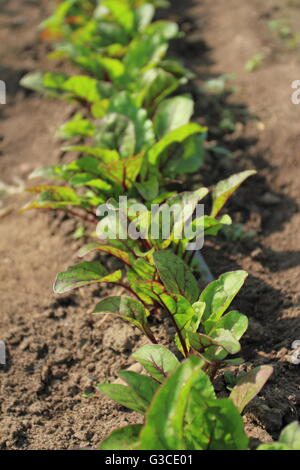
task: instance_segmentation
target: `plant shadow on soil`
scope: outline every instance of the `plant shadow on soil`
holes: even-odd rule
[[[257,237],[231,242],[221,237],[209,241],[203,252],[208,263],[216,277],[229,270],[244,269],[250,272],[246,285],[241,291],[235,304],[240,310],[249,316],[250,326],[242,345],[242,354],[245,359],[255,364],[271,363],[275,365],[277,371],[263,393],[267,403],[271,395],[276,396],[273,385],[279,386],[285,400],[288,390],[297,395],[299,404],[299,377],[296,367],[284,361],[284,356],[295,339],[300,338],[300,318],[283,315],[287,308],[299,305],[299,299],[293,299],[285,292],[271,284],[272,273],[281,272],[283,276],[286,270],[300,265],[300,251],[287,250],[277,251],[262,244],[263,239],[273,233],[281,232],[285,226],[299,210],[298,202],[282,191],[275,192],[265,177],[260,174],[261,170],[270,175],[276,175],[280,169],[272,164],[268,156],[268,149],[256,148],[259,141],[258,133],[245,137],[237,132],[225,133],[220,130],[220,110],[225,111],[237,121],[245,126],[251,121],[255,121],[258,117],[251,115],[246,103],[231,102],[231,92],[225,92],[217,98],[202,92],[200,84],[195,83],[182,88],[183,92],[192,94],[196,104],[196,114],[201,124],[209,126],[209,139],[219,146],[239,154],[239,158],[222,157],[210,154],[204,168],[187,186],[202,181],[207,185],[211,185],[237,172],[249,169],[256,169],[258,174],[247,181],[227,205],[227,210],[234,220],[247,226],[254,222]],[[205,27],[205,18],[200,19],[189,16],[182,18],[182,1],[174,0],[172,4],[174,17],[188,34],[188,37],[174,41],[171,52],[184,60],[184,64],[195,72],[197,77],[201,76],[201,80],[215,79],[223,73],[231,72],[227,70],[218,74],[209,70],[214,64],[211,54],[211,48],[201,37],[201,32]],[[284,423],[300,417],[300,406],[291,405],[292,412],[285,410],[282,417]],[[263,200],[266,194],[274,194],[275,204],[268,204]],[[263,415],[260,422],[268,429],[273,427]],[[193,0],[187,0],[185,4],[187,11],[196,4]],[[275,403],[280,411],[280,399]]]

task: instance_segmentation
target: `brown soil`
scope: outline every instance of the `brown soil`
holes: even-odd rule
[[[248,434],[255,439],[266,440],[276,437],[284,425],[299,417],[300,395],[299,367],[290,363],[291,343],[300,338],[299,255],[300,218],[298,117],[300,108],[291,103],[291,82],[299,78],[299,49],[288,50],[267,26],[268,19],[289,18],[295,30],[300,22],[300,9],[295,2],[279,0],[252,1],[230,0],[199,0],[182,2],[177,0],[170,15],[181,19],[182,26],[187,32],[187,38],[175,45],[175,49],[197,72],[198,77],[207,78],[226,73],[237,73],[235,94],[222,97],[221,105],[237,122],[235,132],[220,132],[220,104],[194,89],[199,119],[209,125],[211,139],[231,150],[234,159],[210,154],[202,176],[212,184],[219,179],[244,168],[257,168],[258,174],[241,189],[230,205],[230,213],[249,230],[257,231],[257,238],[233,242],[222,240],[208,242],[204,253],[215,276],[237,266],[246,269],[251,275],[236,305],[250,317],[250,328],[243,344],[243,354],[249,364],[274,364],[275,372],[262,393],[248,409],[245,418]],[[129,422],[138,422],[141,418],[97,395],[87,398],[99,381],[115,379],[117,371],[131,364],[130,353],[144,342],[137,331],[124,323],[90,317],[91,308],[107,291],[103,289],[82,289],[71,295],[58,297],[51,293],[54,276],[76,259],[75,253],[81,242],[70,241],[77,222],[64,218],[35,212],[19,215],[16,211],[28,198],[21,193],[5,195],[0,201],[1,304],[0,339],[5,341],[8,349],[8,364],[0,367],[0,449],[70,449],[78,447],[95,447],[111,429]],[[34,94],[25,92],[18,85],[19,78],[27,71],[50,68],[46,58],[47,48],[38,39],[36,27],[51,9],[49,2],[29,0],[0,1],[0,78],[8,84],[8,105],[0,107],[0,180],[8,184],[12,194],[35,167],[58,162],[62,156],[59,143],[52,138],[57,128],[72,112],[72,106],[45,100]],[[244,63],[261,50],[266,56],[264,64],[252,74],[244,70]],[[168,325],[153,324],[160,340],[165,341],[168,333]]]

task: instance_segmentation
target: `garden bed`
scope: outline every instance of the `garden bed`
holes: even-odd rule
[[[122,425],[141,422],[140,416],[116,405],[99,394],[89,397],[96,384],[104,380],[114,380],[118,371],[132,364],[130,354],[145,342],[137,330],[120,321],[102,320],[88,315],[96,302],[106,295],[121,292],[117,287],[108,291],[106,287],[81,289],[74,294],[58,296],[51,293],[54,277],[76,259],[75,252],[82,242],[69,241],[77,223],[67,217],[34,212],[21,215],[16,211],[29,197],[16,193],[34,167],[61,162],[60,143],[53,140],[54,131],[72,114],[73,106],[47,100],[19,88],[18,81],[27,71],[48,68],[47,47],[37,38],[36,25],[49,14],[50,2],[16,1],[5,2],[0,15],[0,78],[8,82],[8,105],[0,107],[0,159],[1,179],[10,186],[1,208],[1,309],[0,338],[6,342],[8,350],[8,364],[0,369],[1,405],[0,449],[70,449],[78,447],[96,447],[100,440],[112,430]],[[175,2],[167,18],[178,20],[188,36],[172,46],[201,79],[236,71],[238,92],[224,99],[223,106],[238,121],[234,133],[220,133],[218,109],[213,99],[199,93],[196,97],[198,120],[209,126],[212,138],[232,152],[235,158],[211,154],[203,171],[207,185],[244,169],[255,168],[259,174],[244,185],[230,205],[230,213],[236,221],[257,232],[257,237],[233,242],[220,238],[205,247],[204,254],[215,276],[232,269],[245,269],[251,275],[235,304],[250,318],[250,327],[243,342],[243,356],[250,365],[272,364],[275,368],[274,374],[258,398],[253,401],[245,416],[247,431],[251,437],[264,441],[277,437],[283,426],[299,417],[299,367],[289,362],[292,341],[300,339],[299,276],[299,196],[298,119],[299,108],[291,103],[291,82],[296,79],[299,68],[298,50],[287,50],[266,26],[266,19],[288,17],[296,24],[300,22],[300,9],[274,0],[266,2],[216,1],[203,0],[191,2]],[[253,73],[244,71],[245,62],[261,50],[266,54],[265,64]],[[162,342],[166,342],[169,325],[155,320],[153,329]],[[224,383],[219,383],[220,393],[224,392]]]

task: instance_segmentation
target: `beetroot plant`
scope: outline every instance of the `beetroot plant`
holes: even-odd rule
[[[249,446],[241,415],[246,405],[260,390],[273,371],[268,366],[255,369],[239,378],[229,397],[219,399],[214,390],[214,380],[221,367],[240,364],[241,341],[249,322],[246,316],[230,306],[246,280],[247,272],[240,270],[226,273],[209,283],[199,279],[199,265],[194,256],[202,248],[204,236],[215,236],[222,228],[231,224],[231,217],[223,212],[226,203],[239,187],[254,171],[244,171],[221,181],[210,191],[206,186],[195,189],[189,178],[202,169],[209,129],[191,121],[194,111],[194,100],[179,88],[194,75],[178,61],[167,56],[170,41],[181,35],[176,22],[155,20],[155,8],[168,3],[160,0],[66,0],[59,3],[53,15],[41,25],[43,38],[57,42],[51,58],[67,60],[81,72],[71,75],[55,72],[33,72],[23,78],[22,85],[53,98],[75,103],[77,112],[58,130],[58,136],[65,141],[64,151],[76,153],[74,161],[38,169],[31,175],[47,181],[27,189],[38,196],[24,208],[59,210],[83,219],[95,229],[93,242],[81,248],[78,256],[83,257],[92,252],[108,254],[118,259],[119,267],[112,273],[98,260],[80,262],[57,275],[53,291],[60,294],[91,284],[108,284],[122,287],[124,294],[105,297],[94,308],[93,315],[113,315],[131,323],[145,335],[150,343],[135,352],[133,358],[141,363],[148,375],[123,370],[119,375],[126,384],[100,384],[99,390],[125,407],[143,414],[144,424],[129,426],[114,432],[101,443],[101,450],[196,450],[215,449],[244,450]],[[169,341],[173,352],[158,344],[152,325],[154,316],[168,318],[174,332]],[[280,437],[280,441],[264,448],[299,448],[299,428],[292,424]],[[205,203],[206,210],[198,213],[199,203]],[[161,214],[167,214],[167,225]],[[176,189],[184,185],[181,193]]]

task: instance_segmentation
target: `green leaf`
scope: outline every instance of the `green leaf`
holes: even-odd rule
[[[159,103],[179,87],[180,81],[171,74],[160,68],[153,68],[145,72],[137,83],[136,100],[137,104],[148,110],[148,114],[151,116],[156,109]]]
[[[198,283],[190,270],[183,260],[169,251],[159,251],[154,254],[153,258],[160,277],[169,294],[178,294],[187,298],[192,304],[197,300],[199,293]]]
[[[219,279],[210,283],[202,293],[199,300],[207,305],[206,306],[203,318],[206,333],[209,333],[216,323],[227,309],[243,285],[248,275],[245,271],[240,270],[223,274]]]
[[[147,376],[131,371],[122,371],[117,374],[128,384],[128,386],[146,403],[147,409],[151,402],[151,401],[159,386],[158,382]]]
[[[168,47],[167,42],[161,35],[156,34],[152,35],[144,34],[139,36],[132,41],[124,58],[124,66],[126,71],[130,72],[131,77],[137,76],[141,69],[145,67],[155,67],[164,56],[166,53]]]
[[[120,158],[120,156],[116,150],[109,150],[105,148],[94,147],[88,146],[67,146],[62,148],[63,151],[76,151],[94,157],[98,159],[104,163],[108,163],[114,161],[118,161]]]
[[[135,138],[136,140],[135,153],[137,153],[152,145],[154,142],[155,137],[151,120],[148,119],[146,110],[140,108],[135,105],[132,98],[128,92],[123,91],[114,96],[111,101],[109,107],[109,112],[121,114],[127,117],[134,124],[135,130]]]
[[[173,197],[167,200],[165,204],[161,206],[161,210],[157,213],[156,217],[152,217],[152,225],[151,230],[156,228],[157,232],[161,225],[160,220],[160,213],[165,213],[162,211],[166,210],[167,215],[172,207],[173,209],[173,216],[170,222],[170,235],[166,240],[162,241],[161,246],[163,248],[168,248],[172,242],[177,244],[186,237],[192,239],[202,235],[201,231],[198,232],[190,230],[192,227],[190,223],[192,219],[193,214],[197,207],[197,204],[208,194],[209,190],[206,188],[199,188],[197,191],[187,192],[180,193]]]
[[[186,415],[185,437],[187,449],[192,450],[243,450],[247,449],[248,440],[245,434],[243,422],[237,410],[229,399],[216,399],[213,387],[206,374],[202,373],[195,378],[189,397]]]
[[[91,103],[101,100],[102,97],[100,91],[97,80],[93,78],[87,76],[81,75],[71,77],[63,83],[63,89],[70,92],[76,96],[81,98]]]
[[[59,294],[67,292],[75,288],[81,287],[91,283],[114,282],[118,282],[122,277],[122,271],[117,271],[112,274],[108,274],[107,270],[98,262],[84,262],[68,268],[67,271],[60,273],[57,277],[54,286],[54,292]]]
[[[20,81],[20,85],[26,88],[42,93],[47,91],[46,86],[45,88],[43,78],[44,74],[41,72],[32,72],[34,73],[29,73],[23,76],[21,80]]]
[[[180,61],[172,59],[165,59],[161,61],[160,66],[166,71],[170,73],[180,80],[183,84],[187,82],[189,80],[195,79],[196,75],[188,69],[184,67]]]
[[[187,430],[189,433],[189,445],[188,449],[201,450],[248,450],[248,439],[245,433],[243,420],[231,400],[225,398],[217,400],[207,400],[205,409],[203,406],[193,407],[193,412],[191,413],[190,426]],[[196,396],[196,404],[199,399]]]
[[[98,251],[111,254],[113,256],[121,260],[126,264],[128,265],[132,265],[135,261],[135,257],[130,253],[123,250],[115,246],[105,244],[101,244],[96,242],[94,243],[90,243],[86,245],[85,245],[79,250],[78,255],[79,257],[83,257],[89,253],[93,251]]]
[[[152,23],[148,26],[144,32],[151,36],[154,35],[158,35],[162,37],[167,40],[174,39],[177,35],[178,37],[179,28],[177,24],[174,22],[161,20]]]
[[[199,318],[198,314],[194,309],[189,301],[184,297],[180,295],[176,295],[172,294],[172,296],[168,294],[164,293],[159,295],[160,303],[166,307],[173,316],[179,329],[182,331],[190,327],[193,330],[197,329],[199,322]]]
[[[110,11],[113,17],[114,21],[121,25],[127,33],[131,33],[133,30],[135,24],[135,20],[134,11],[130,9],[129,5],[126,5],[126,3],[123,3],[118,0],[103,0],[102,5],[107,7]]]
[[[221,229],[225,226],[231,225],[232,221],[230,217],[227,215],[222,216],[220,219],[215,219],[206,215],[193,219],[192,224],[192,228],[195,232],[199,230],[203,231],[204,229],[204,236],[209,236],[207,235],[216,236]]]
[[[76,160],[71,162],[67,165],[67,169],[73,171],[84,171],[93,174],[97,176],[101,174],[100,170],[99,169],[99,161],[97,158],[90,156],[86,156],[79,158]]]
[[[91,112],[94,118],[102,118],[107,114],[110,101],[108,100],[110,99],[102,99],[102,100],[94,102],[91,108]]]
[[[149,3],[145,3],[137,8],[134,12],[136,25],[138,31],[141,31],[150,24],[153,18],[155,13],[155,9],[153,5]]]
[[[132,435],[134,449],[143,450],[226,450],[245,450],[248,446],[248,440],[245,434],[243,422],[236,408],[230,399],[216,399],[213,387],[207,375],[202,370],[204,363],[200,358],[191,356],[188,360],[179,365],[176,369],[164,382],[159,388],[152,399],[150,407],[146,414],[146,424]],[[109,396],[121,403],[127,402],[125,406],[129,406],[137,411],[143,412],[143,404],[136,395],[130,395],[126,387],[105,385],[104,393],[108,392]],[[121,443],[112,441],[109,448],[128,448],[128,439],[122,435],[122,430],[119,430]],[[99,389],[103,391],[103,384]]]
[[[165,288],[161,283],[157,281],[153,281],[153,277],[155,273],[155,269],[150,264],[146,262],[144,258],[140,258],[136,260],[131,269],[127,271],[127,277],[131,288],[138,296],[145,303],[149,305],[153,305],[154,301],[159,302],[158,295],[162,293]]]
[[[69,77],[63,74],[54,72],[45,72],[47,73],[39,72],[35,72],[24,75],[19,83],[24,87],[36,91],[43,93],[50,97],[62,98],[67,96],[66,92],[63,88],[64,84]]]
[[[124,157],[131,157],[135,154],[136,142],[135,129],[132,121],[124,115],[116,113],[110,113],[101,120],[98,123],[94,132],[94,141],[96,146],[105,148],[116,151]]]
[[[34,208],[41,209],[68,209],[69,206],[82,206],[83,200],[76,195],[75,191],[71,188],[62,186],[42,185],[36,185],[31,187],[27,188],[27,191],[33,193],[38,194],[38,198],[32,203],[27,204],[22,208],[21,212]]]
[[[158,178],[152,177],[147,181],[146,181],[142,183],[135,182],[135,186],[143,198],[147,201],[152,201],[158,196],[159,192],[159,183],[157,179]]]
[[[91,136],[95,133],[95,128],[94,124],[87,119],[83,118],[81,114],[78,113],[69,121],[61,126],[60,127],[57,132],[57,137],[64,139],[67,139],[75,137],[86,137]]]
[[[204,374],[201,370],[204,364],[199,358],[191,357],[186,361],[180,365],[159,390],[155,396],[149,409],[146,416],[146,424],[141,432],[140,439],[140,446],[139,450],[186,450],[184,438],[184,420],[190,391],[197,376]]]
[[[105,451],[112,450],[134,450],[138,445],[139,439],[139,435],[143,426],[139,424],[134,425],[130,425],[119,429],[112,432],[108,437],[104,439],[100,445],[99,450]]]
[[[206,133],[201,135],[194,135],[186,139],[182,145],[182,151],[174,152],[171,157],[167,161],[163,169],[163,175],[180,175],[194,173],[201,168],[204,162],[205,156],[205,149],[204,144],[206,137]]]
[[[85,101],[92,103],[96,102],[109,95],[110,91],[105,82],[101,82],[94,78],[84,75],[77,75],[70,77],[64,74],[53,72],[48,72],[44,73],[39,72],[28,74],[22,78],[21,82],[22,86],[44,93],[50,97],[63,98],[67,100],[80,98]]]
[[[290,424],[284,428],[280,435],[279,441],[260,445],[257,450],[300,450],[300,424],[296,421]]]
[[[238,353],[241,349],[241,346],[239,342],[231,332],[222,328],[217,328],[213,333],[212,337],[216,344],[222,347],[226,351],[230,354],[234,354]]]
[[[125,296],[113,296],[105,299],[101,301],[97,304],[93,313],[96,314],[98,313],[103,314],[113,314],[127,321],[135,326],[147,336],[153,338],[151,331],[148,325],[147,318],[149,316],[149,312],[145,308],[142,303],[135,299],[131,297]]]
[[[182,147],[183,147],[182,152],[179,152],[172,157],[167,163],[164,169],[164,174],[168,174],[168,172],[175,175],[182,175],[186,174],[195,173],[202,167],[205,159],[205,148],[204,144],[206,139],[206,133],[202,134],[203,135],[197,134],[189,137],[183,142]]]
[[[222,329],[218,329],[213,336],[209,336],[197,333],[193,333],[189,331],[186,333],[189,340],[190,344],[196,351],[203,352],[209,347],[214,345],[219,346],[230,354],[235,354],[240,351],[241,348],[239,343],[235,337],[227,330]]]
[[[248,318],[244,315],[237,311],[231,311],[223,316],[215,325],[213,329],[209,332],[212,334],[217,330],[221,328],[230,331],[237,340],[239,340],[247,330],[248,326]]]
[[[104,181],[99,178],[95,178],[95,176],[88,173],[81,173],[73,175],[69,180],[69,183],[74,187],[78,187],[87,186],[92,188],[96,188],[102,192],[108,195],[112,194],[112,187],[108,182]]]
[[[100,57],[98,60],[99,65],[106,71],[109,77],[112,81],[118,83],[123,77],[125,72],[125,68],[123,63],[119,60],[114,58],[106,57]]]
[[[194,331],[197,331],[202,320],[202,317],[205,310],[205,304],[202,302],[198,302],[200,301],[193,303],[192,307],[195,313],[196,322],[193,322],[193,327]]]
[[[233,175],[229,178],[225,180],[220,181],[216,186],[213,193],[213,205],[211,213],[211,217],[216,217],[228,200],[243,182],[252,175],[256,174],[256,170],[249,170]]]
[[[111,399],[115,401],[121,405],[125,407],[133,410],[139,413],[144,414],[147,408],[147,403],[136,394],[134,390],[127,386],[123,385],[115,384],[104,383],[97,385],[98,390]]]
[[[159,106],[156,112],[154,119],[154,129],[157,136],[160,139],[176,129],[188,124],[192,115],[194,111],[194,101],[190,97],[186,96],[178,96],[163,101]]]
[[[207,131],[207,128],[202,127],[195,123],[191,123],[183,126],[174,130],[165,136],[156,143],[151,149],[148,154],[149,163],[156,166],[158,164],[160,155],[172,144],[176,143],[180,143],[192,135],[202,133]]]
[[[248,325],[248,318],[236,311],[231,311],[214,324],[214,327],[209,332],[209,336],[221,347],[211,347],[206,350],[205,357],[210,361],[223,361],[228,354],[236,354],[240,349],[240,345],[239,341],[247,329]]]
[[[74,202],[78,202],[80,200],[79,198],[73,189],[65,186],[40,185],[36,185],[31,187],[27,188],[27,191],[31,193],[40,194],[47,192],[50,199],[50,195],[53,201],[69,201],[70,203]]]
[[[140,258],[138,259],[137,259],[132,267],[134,271],[137,275],[139,280],[144,281],[142,280],[148,281],[153,279],[155,275],[155,269],[149,262],[145,261],[145,259]]]
[[[100,164],[99,167],[106,176],[106,177],[112,181],[125,189],[130,189],[137,178],[141,170],[142,165],[144,158],[144,154],[142,153],[129,158],[128,158],[106,164]]]
[[[294,422],[285,427],[280,436],[280,442],[281,442],[286,445],[291,449],[296,450],[300,450],[300,427],[299,423],[295,422]]]
[[[160,388],[156,394],[146,415],[146,423],[141,432],[139,450],[226,450],[246,450],[248,446],[248,440],[245,434],[242,418],[230,399],[216,399],[212,385],[207,375],[202,371],[203,363],[199,358],[192,356],[182,364],[175,371]]]
[[[78,240],[84,237],[84,236],[86,232],[86,227],[83,225],[81,225],[77,227],[77,228],[74,232],[72,236],[72,237],[74,240]]]
[[[264,444],[260,445],[257,449],[257,450],[261,450],[265,451],[267,450],[276,451],[282,451],[295,450],[290,448],[287,445],[280,442],[270,442],[272,443]],[[298,450],[300,449],[295,449]]]
[[[162,346],[154,345],[145,345],[137,350],[132,356],[136,360],[137,360],[156,381],[162,382],[172,373],[173,373],[180,363],[173,353],[166,348]]]
[[[49,29],[49,30],[54,32],[61,31],[63,25],[67,16],[70,15],[71,10],[74,6],[74,1],[72,0],[67,0],[62,3],[58,5],[54,12],[54,14],[45,20],[43,21],[41,25],[42,29]]]
[[[241,379],[233,389],[230,395],[230,398],[238,409],[241,414],[244,409],[248,404],[261,390],[272,374],[273,372],[273,367],[269,366],[262,366],[254,369],[248,373],[244,375]],[[299,442],[300,445],[300,439]]]

